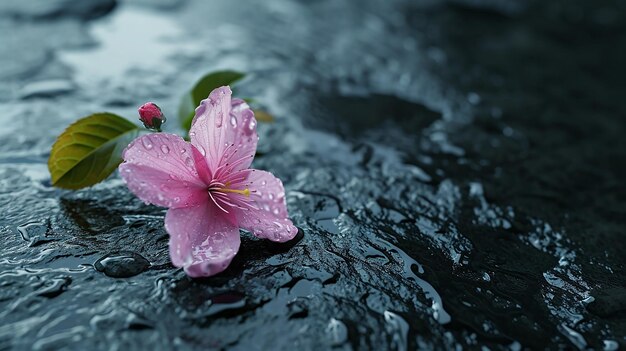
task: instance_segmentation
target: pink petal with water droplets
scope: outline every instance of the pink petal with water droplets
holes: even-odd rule
[[[168,210],[165,219],[165,227],[170,236],[170,256],[173,264],[178,267],[183,267],[186,273],[191,277],[205,277],[217,274],[226,269],[238,251],[240,244],[240,238],[239,229],[230,222],[225,215],[210,202],[206,202],[200,205],[193,207]]]
[[[124,163],[119,168],[121,176],[127,184],[128,188],[143,201],[161,206],[175,208],[195,205],[207,199],[204,182],[200,181],[192,156],[192,147],[181,138],[173,134],[159,133],[160,134],[145,135],[133,141],[125,150],[123,154]]]
[[[232,108],[229,125],[233,130],[231,137],[232,141],[231,146],[227,151],[222,164],[228,163],[230,167],[227,167],[233,172],[249,168],[256,153],[257,145],[259,139],[256,128],[257,122],[254,113],[245,101],[238,99],[232,99]]]
[[[236,210],[237,219],[241,228],[248,230],[258,237],[280,242],[284,242],[293,239],[297,233],[297,229],[289,219],[287,211],[284,188],[282,182],[277,178],[268,172],[257,170],[252,170],[246,182],[251,193],[249,201],[257,210]]]
[[[257,122],[252,111],[244,101],[239,99],[231,99],[232,92],[229,87],[221,87],[212,91],[208,98],[202,101],[201,107],[197,108],[190,132],[191,143],[206,157],[212,175],[217,178],[224,174],[248,168],[255,154],[258,140],[256,129]]]

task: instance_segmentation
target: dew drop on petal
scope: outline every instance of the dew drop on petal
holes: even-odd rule
[[[168,154],[170,150],[168,146],[166,145],[161,145],[161,150],[164,154]]]
[[[197,148],[199,152],[200,152],[202,156],[206,156],[206,151],[203,146],[199,145],[198,144]]]
[[[142,138],[142,143],[144,147],[148,150],[152,149],[153,147],[153,145],[151,141],[147,135],[145,138]]]
[[[223,112],[219,111],[216,116],[215,123],[216,127],[219,128],[222,126],[223,120]]]
[[[237,126],[237,120],[235,116],[233,115],[231,115],[230,119],[230,123],[233,128],[236,128]]]
[[[192,159],[190,158],[192,157],[187,157],[185,160],[185,164],[189,167],[193,167],[194,164]]]

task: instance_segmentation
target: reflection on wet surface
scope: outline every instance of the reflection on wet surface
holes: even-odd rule
[[[0,288],[0,349],[79,349],[87,343],[97,349],[366,349],[544,349],[618,349],[626,343],[626,294],[624,270],[626,192],[623,186],[626,126],[622,120],[626,107],[622,97],[626,40],[624,5],[618,1],[551,3],[532,1],[306,1],[98,1],[68,7],[61,1],[42,5],[9,1],[0,5],[0,28],[12,34],[0,37],[0,210]],[[260,126],[261,142],[255,167],[270,170],[284,180],[290,214],[301,231],[294,241],[279,246],[242,233],[241,250],[225,272],[209,279],[192,280],[170,264],[162,209],[145,205],[131,195],[117,176],[92,188],[72,193],[51,188],[45,165],[53,139],[70,122],[91,112],[107,110],[135,119],[135,107],[146,101],[157,101],[168,117],[167,131],[180,132],[174,119],[180,96],[200,75],[223,67],[250,72],[239,91],[260,101],[278,121]]]

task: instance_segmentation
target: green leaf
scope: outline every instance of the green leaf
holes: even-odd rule
[[[246,74],[234,71],[218,71],[207,74],[196,83],[190,92],[183,96],[179,109],[179,117],[182,127],[186,130],[190,129],[192,120],[193,120],[195,108],[200,104],[201,100],[206,99],[212,90],[221,86],[233,84],[243,78]]]
[[[53,186],[68,189],[78,189],[93,185],[107,178],[118,166],[122,160],[121,155],[126,146],[139,135],[139,129],[136,125],[121,117],[110,113],[97,113],[81,119],[69,126],[57,139],[52,148],[48,162],[48,166],[51,176]]]

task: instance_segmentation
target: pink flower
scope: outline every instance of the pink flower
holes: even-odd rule
[[[169,208],[165,217],[165,227],[170,236],[169,246],[172,263],[178,267],[184,267],[185,272],[192,277],[211,276],[224,270],[230,263],[240,247],[239,227],[249,231],[258,237],[280,242],[288,241],[297,234],[297,229],[288,218],[284,189],[281,181],[268,172],[249,168],[255,154],[258,138],[254,113],[243,100],[230,98],[232,93],[229,87],[220,87],[212,92],[197,109],[189,134],[191,141],[187,142],[177,135],[161,133],[142,136],[131,143],[124,152],[123,157],[125,162],[119,166],[121,175],[130,190],[145,202]]]
[[[155,130],[160,131],[161,124],[167,121],[161,110],[155,103],[149,102],[144,104],[138,108],[139,118],[146,128]]]

